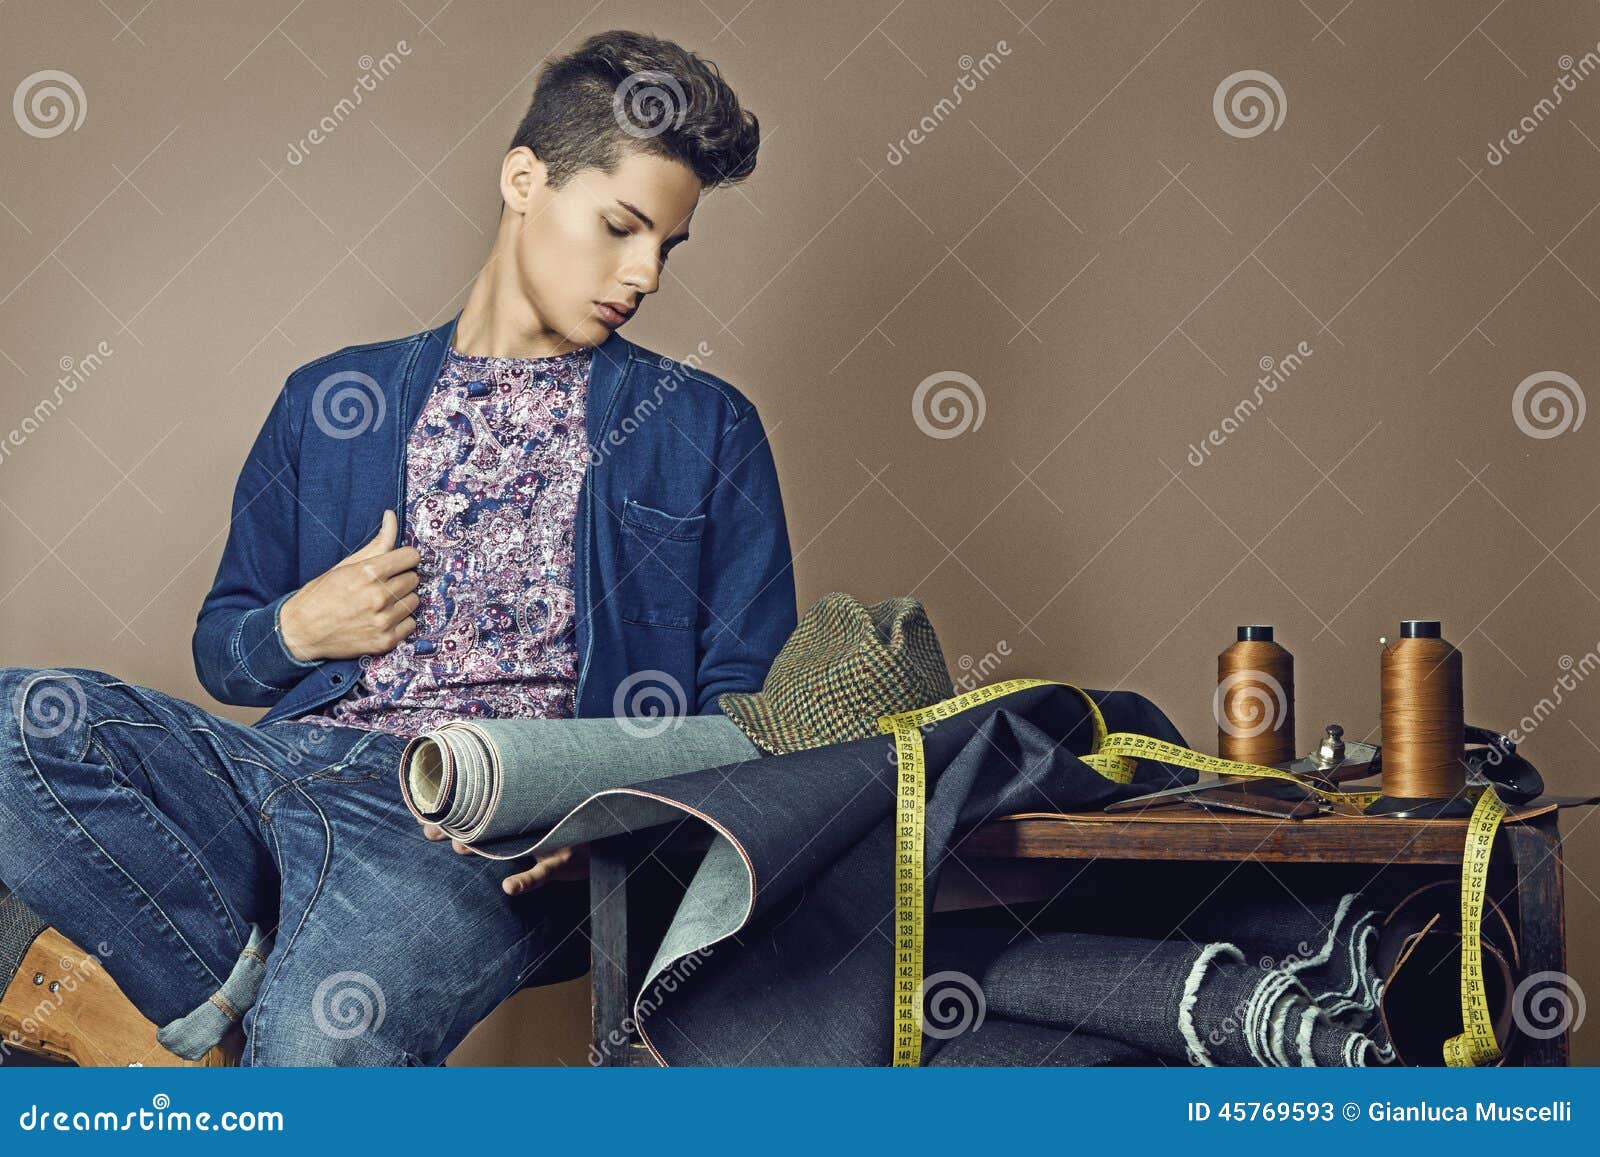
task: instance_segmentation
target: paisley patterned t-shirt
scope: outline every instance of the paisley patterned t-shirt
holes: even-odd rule
[[[379,729],[412,737],[458,718],[571,717],[575,710],[576,656],[573,589],[573,542],[577,502],[588,456],[583,418],[593,349],[586,346],[562,355],[533,359],[464,355],[449,349],[436,386],[410,433],[407,446],[405,531],[400,543],[419,550],[416,629],[388,653],[362,657],[363,673],[354,688],[320,714],[297,717],[299,722]]]

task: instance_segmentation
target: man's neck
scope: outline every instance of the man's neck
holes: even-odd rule
[[[581,343],[575,342],[547,325],[524,298],[502,282],[502,266],[496,252],[484,265],[474,282],[455,330],[451,347],[458,353],[474,356],[513,358],[537,358],[554,356],[579,348]]]

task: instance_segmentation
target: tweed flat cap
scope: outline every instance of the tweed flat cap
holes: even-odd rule
[[[955,694],[937,637],[920,601],[910,597],[889,598],[866,607],[847,593],[834,592],[821,597],[807,610],[773,662],[759,693],[723,693],[717,704],[760,749],[772,755],[878,735],[877,719],[883,715],[925,707]]]

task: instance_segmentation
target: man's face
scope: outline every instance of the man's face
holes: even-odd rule
[[[526,297],[545,329],[579,345],[599,345],[657,288],[668,252],[686,238],[702,185],[685,164],[644,153],[628,152],[611,175],[592,168],[579,171],[558,191],[545,186],[543,165],[524,148],[526,168],[520,171],[509,156],[501,187],[510,210],[521,215],[515,226],[517,273]],[[620,308],[621,316],[608,310],[605,302]]]

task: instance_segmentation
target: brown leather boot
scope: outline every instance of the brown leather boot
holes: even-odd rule
[[[33,941],[9,985],[0,996],[0,1063],[8,1052],[21,1051],[81,1066],[162,1066],[207,1067],[237,1065],[242,1049],[242,1034],[236,1024],[222,1042],[197,1061],[186,1060],[166,1050],[157,1040],[157,1026],[143,1016],[95,957],[83,951],[53,928],[45,928]]]

